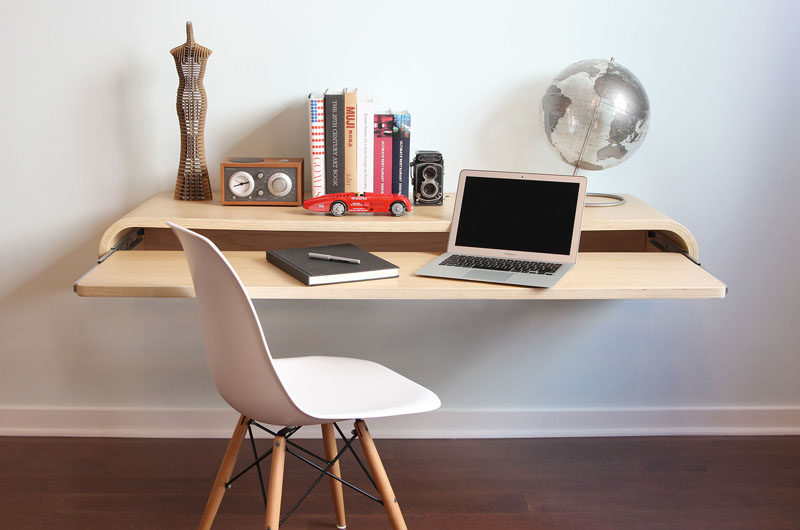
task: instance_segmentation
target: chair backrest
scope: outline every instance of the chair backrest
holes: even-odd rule
[[[280,380],[264,337],[262,328],[252,303],[240,279],[217,247],[205,237],[173,223],[167,223],[179,239],[188,262],[198,303],[205,351],[212,376],[219,393],[234,409],[255,420],[275,425],[296,425],[309,418],[292,401]]]

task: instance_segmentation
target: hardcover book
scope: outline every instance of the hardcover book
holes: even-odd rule
[[[340,93],[331,93],[325,92],[324,100],[325,118],[324,122],[325,146],[325,194],[345,192],[344,183],[344,95]]]
[[[356,176],[357,170],[357,89],[349,90],[345,89],[344,96],[344,192],[357,192],[357,180]]]
[[[309,94],[308,99],[311,175],[311,197],[317,197],[325,194],[325,145],[324,122],[324,100],[321,95]]]
[[[372,99],[360,99],[357,103],[357,191],[362,192],[372,192],[374,188],[373,175],[374,140],[373,123],[374,105]]]
[[[391,193],[392,171],[393,127],[394,119],[393,114],[374,114],[374,170],[373,174],[374,184],[374,193]]]
[[[318,285],[395,277],[399,276],[399,267],[352,244],[343,244],[312,247],[270,250],[266,254],[267,261],[273,264],[307,285]],[[359,264],[310,258],[308,253],[316,253],[361,260]]]
[[[410,114],[406,111],[394,114],[393,140],[392,155],[392,193],[397,193],[410,197],[409,182],[409,173],[410,125]]]

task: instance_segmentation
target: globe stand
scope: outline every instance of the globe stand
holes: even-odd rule
[[[613,199],[613,201],[598,202],[591,202],[588,200],[585,201],[585,207],[600,207],[621,206],[627,202],[627,198],[617,194],[603,193],[586,193],[587,200],[590,197],[597,197],[604,198]]]
[[[626,203],[627,199],[621,195],[605,193],[587,193],[585,197],[598,197],[612,199],[612,201],[598,202],[591,202],[585,199],[584,207],[607,207],[620,206]],[[594,103],[593,113],[590,127],[587,128],[587,132],[584,138],[579,156],[574,166],[573,176],[576,176],[579,168],[584,156],[589,137],[594,127],[592,127],[597,125],[595,121],[597,113],[601,100],[598,98]],[[613,56],[610,62],[614,62]]]

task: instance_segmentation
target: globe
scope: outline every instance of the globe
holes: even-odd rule
[[[564,161],[574,167],[589,170],[601,170],[615,166],[630,157],[642,143],[647,133],[650,110],[648,96],[635,74],[612,60],[592,59],[577,62],[566,67],[556,76],[548,87],[541,101],[541,114],[545,135],[550,148]]]

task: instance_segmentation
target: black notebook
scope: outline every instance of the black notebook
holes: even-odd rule
[[[274,250],[269,250],[266,255],[268,261],[308,285],[318,285],[395,277],[399,276],[399,267],[350,243],[334,245]],[[309,258],[309,252],[356,259],[360,260],[360,264],[331,261]]]

